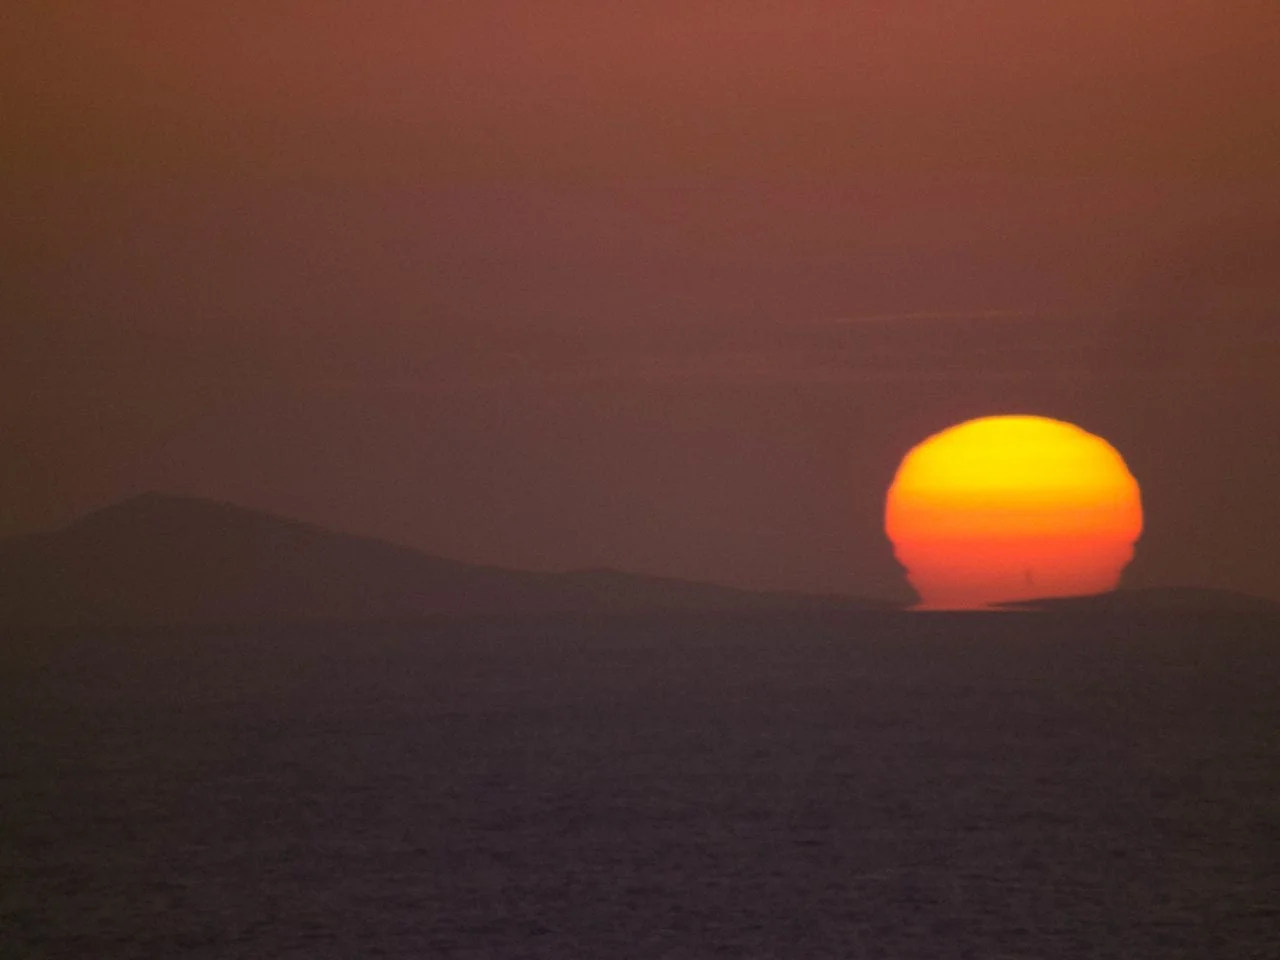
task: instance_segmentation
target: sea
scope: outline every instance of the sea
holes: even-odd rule
[[[1280,957],[1280,619],[1258,616],[889,613],[752,617],[608,618],[10,634],[0,641],[0,958],[796,958],[1205,960]]]

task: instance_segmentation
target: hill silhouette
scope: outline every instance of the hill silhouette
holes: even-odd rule
[[[1248,594],[1226,590],[1196,587],[1151,587],[1138,589],[1123,589],[1108,593],[1071,597],[1042,598],[1002,604],[1002,608],[1050,613],[1098,613],[1113,614],[1136,613],[1263,613],[1280,614],[1280,603]]]
[[[541,573],[453,561],[377,540],[332,532],[325,528],[223,503],[153,493],[137,496],[84,517],[59,531],[0,541],[0,623],[39,626],[254,624],[272,622],[357,622],[449,617],[578,614],[649,614],[891,609],[891,604],[837,596],[778,592],[762,593],[709,584],[596,569],[557,573]]]

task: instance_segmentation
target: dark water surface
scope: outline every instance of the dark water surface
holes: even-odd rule
[[[5,638],[0,653],[0,957],[100,958],[612,957],[1165,958],[1280,958],[1280,624],[1268,619],[1062,619],[1012,614],[588,623]]]

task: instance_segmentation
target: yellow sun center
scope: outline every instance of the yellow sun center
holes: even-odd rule
[[[1113,589],[1130,559],[1143,522],[1139,487],[1120,455],[1109,443],[1069,423],[1034,416],[1000,416],[968,421],[930,437],[909,452],[900,465],[886,500],[885,530],[925,607],[978,607],[1010,600],[1095,593]]]

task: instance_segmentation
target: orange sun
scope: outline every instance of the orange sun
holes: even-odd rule
[[[995,416],[964,422],[926,439],[906,455],[887,494],[885,530],[924,608],[976,608],[1005,601],[1098,593],[1115,589],[1142,531],[1143,518],[1139,486],[1118,452],[1105,441],[1069,423],[1035,416]]]

